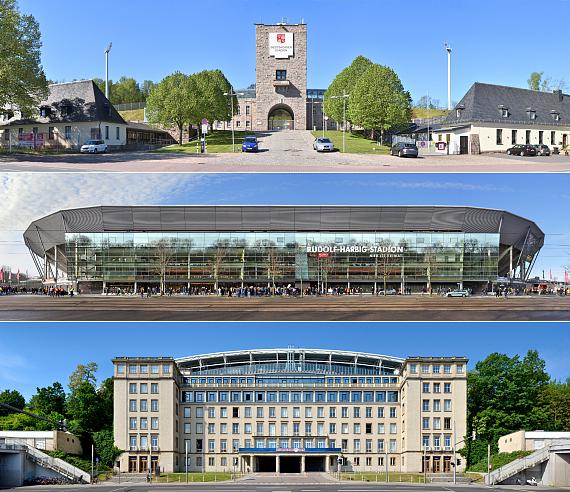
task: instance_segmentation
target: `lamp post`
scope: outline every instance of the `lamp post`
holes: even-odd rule
[[[109,53],[112,47],[112,42],[110,42],[104,53],[105,53],[105,95],[108,100],[109,98],[109,86],[108,69],[108,65]]]
[[[243,93],[236,93],[232,91],[234,90],[230,90],[230,92],[226,92],[222,95],[230,97],[231,105],[231,115],[232,121],[231,119],[232,143],[232,152],[235,152],[235,142],[234,121],[234,111],[233,98],[234,96],[243,95]]]
[[[331,96],[331,99],[343,98],[343,154],[345,151],[345,146],[346,124],[346,101],[349,96],[344,90],[342,96]]]
[[[444,46],[447,52],[448,66],[447,74],[448,82],[448,110],[452,110],[451,97],[451,56],[452,50],[450,46],[447,42],[446,43],[445,41]]]

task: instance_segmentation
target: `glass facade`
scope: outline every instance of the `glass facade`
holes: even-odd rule
[[[106,232],[83,234],[66,233],[67,274],[72,280],[118,282],[159,282],[161,278],[170,283],[217,284],[287,284],[301,281],[334,284],[384,282],[393,283],[409,282],[428,283],[485,282],[495,280],[498,274],[499,233],[423,232],[209,232]]]

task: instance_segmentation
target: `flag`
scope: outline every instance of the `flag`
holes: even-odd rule
[[[18,269],[17,272],[16,279],[19,283],[20,279],[20,270]]]
[[[3,282],[4,280],[4,273],[3,269],[0,269],[0,282]]]
[[[567,284],[569,283],[569,274],[567,270],[565,270],[564,277],[564,283]]]

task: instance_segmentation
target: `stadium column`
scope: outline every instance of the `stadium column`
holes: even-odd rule
[[[276,473],[280,473],[280,457],[278,454],[276,457]]]
[[[301,458],[301,473],[305,473],[305,455],[302,455]]]

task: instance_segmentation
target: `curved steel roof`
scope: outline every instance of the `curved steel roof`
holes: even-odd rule
[[[230,351],[196,355],[174,359],[181,370],[187,369],[204,371],[209,369],[226,368],[251,364],[294,363],[302,362],[351,366],[355,367],[399,369],[405,359],[397,357],[353,351],[295,348],[277,348],[273,349],[257,349]]]
[[[24,234],[24,242],[34,253],[43,256],[44,252],[65,242],[65,233],[115,232],[198,231],[360,231],[449,232],[486,233],[501,233],[501,244],[522,247],[526,237],[526,250],[532,254],[536,253],[544,244],[544,234],[534,222],[506,211],[484,208],[460,206],[286,206],[101,206],[63,210],[56,212],[32,222]]]

